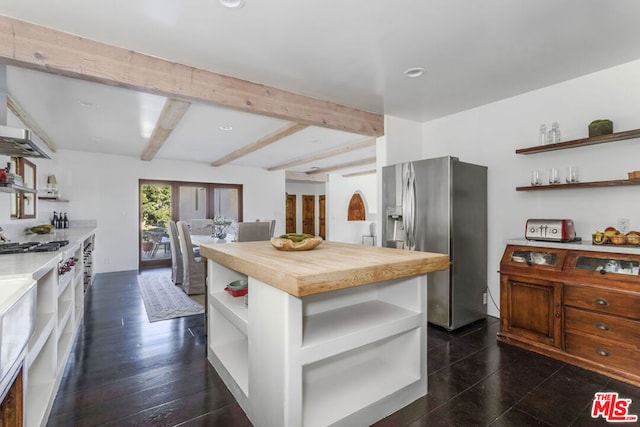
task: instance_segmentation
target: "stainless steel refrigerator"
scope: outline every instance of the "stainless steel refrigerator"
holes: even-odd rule
[[[449,269],[432,273],[428,275],[427,312],[429,322],[451,330],[486,317],[487,262],[487,167],[463,162],[454,157],[447,156],[382,167],[382,205],[384,217],[382,223],[382,245],[407,250],[415,250],[448,254],[451,262]]]

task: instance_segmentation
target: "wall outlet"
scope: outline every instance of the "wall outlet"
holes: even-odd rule
[[[486,305],[487,303],[487,293],[485,293],[487,292],[483,293],[483,304]]]
[[[629,219],[627,218],[618,218],[617,221],[617,227],[616,227],[621,233],[626,234],[629,230]]]

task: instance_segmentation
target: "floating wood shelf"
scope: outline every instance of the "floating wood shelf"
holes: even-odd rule
[[[634,185],[640,185],[640,179],[628,180],[630,179],[622,180],[610,180],[604,181],[584,182],[561,184],[548,185],[530,186],[526,186],[516,187],[516,191],[527,191],[550,190],[560,189],[581,188],[608,187]]]
[[[38,199],[41,200],[49,201],[54,202],[69,202],[69,200],[67,199],[62,199],[57,197],[39,196]]]
[[[559,143],[535,146],[526,148],[516,149],[516,154],[522,154],[526,155],[530,154],[534,154],[542,152],[553,151],[584,146],[599,144],[638,138],[640,138],[640,129],[614,133],[595,137],[585,138],[561,142]]]

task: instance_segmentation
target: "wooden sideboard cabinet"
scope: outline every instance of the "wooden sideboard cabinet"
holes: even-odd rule
[[[546,355],[640,386],[640,258],[640,252],[633,254],[529,246],[507,245],[500,264],[501,290],[501,329],[498,335],[498,340]]]

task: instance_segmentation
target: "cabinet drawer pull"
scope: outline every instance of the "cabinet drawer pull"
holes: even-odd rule
[[[596,352],[598,355],[606,357],[609,356],[609,352],[606,349],[598,348],[597,347]]]
[[[596,298],[594,301],[596,305],[602,306],[606,306],[608,305],[608,301],[606,299],[602,298]]]
[[[609,329],[608,325],[603,323],[598,322],[598,323],[595,324],[595,327],[600,330],[604,331],[608,331]]]

